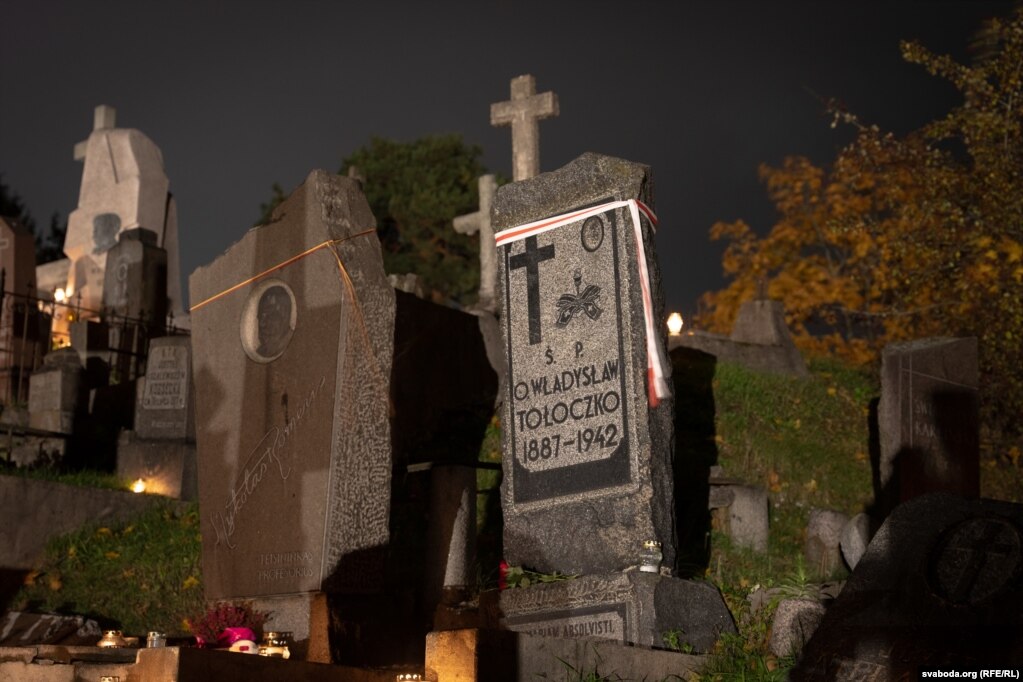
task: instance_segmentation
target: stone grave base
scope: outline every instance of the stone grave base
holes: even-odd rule
[[[504,617],[503,624],[507,629],[527,634],[549,637],[594,638],[652,647],[664,647],[663,635],[667,632],[679,629],[683,634],[681,639],[699,653],[710,652],[721,633],[736,633],[735,624],[718,590],[708,583],[686,580],[633,570],[626,573],[611,573],[505,590],[501,593],[500,607]]]
[[[312,662],[331,663],[329,640],[330,617],[327,595],[321,592],[303,594],[266,597],[255,597],[250,600],[254,609],[271,614],[263,627],[263,631],[283,631],[292,633],[292,645],[288,648],[293,658]]]
[[[277,682],[281,680],[297,680],[308,682],[344,680],[348,682],[394,682],[398,673],[422,671],[370,670],[215,650],[172,647],[145,649],[102,649],[95,647],[36,646],[32,647],[0,647],[0,679],[54,682],[77,682],[81,680],[98,680],[108,675],[124,682],[134,680],[157,682]]]
[[[442,682],[453,680],[460,682],[523,682],[541,679],[581,679],[596,671],[602,679],[657,680],[688,679],[690,674],[698,672],[705,665],[707,657],[636,647],[612,641],[532,636],[515,632],[468,629],[429,633],[426,640],[426,680]]]
[[[128,482],[142,478],[146,485],[146,492],[184,500],[195,500],[197,496],[196,444],[178,440],[151,440],[138,438],[133,431],[122,431],[118,441],[117,454],[117,475]]]

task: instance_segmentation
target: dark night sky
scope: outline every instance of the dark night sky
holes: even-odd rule
[[[105,103],[117,108],[117,126],[140,129],[160,147],[178,205],[184,275],[213,260],[252,225],[275,180],[291,191],[314,167],[337,171],[344,157],[376,135],[407,141],[431,133],[457,132],[482,147],[487,168],[511,176],[510,129],[489,127],[489,103],[508,99],[510,78],[532,72],[540,91],[553,90],[559,95],[561,117],[541,123],[541,167],[550,171],[591,150],[652,165],[661,228],[657,240],[669,308],[691,313],[701,292],[721,287],[720,245],[708,242],[708,230],[715,221],[742,218],[763,233],[772,225],[772,211],[757,177],[757,167],[798,153],[824,164],[849,137],[831,128],[815,95],[838,98],[868,121],[902,133],[942,114],[957,101],[952,87],[901,61],[898,40],[918,37],[932,49],[965,57],[969,37],[985,17],[1007,14],[1008,2],[602,2],[510,1],[482,3],[255,1],[208,3],[0,0],[4,29],[0,44],[0,172],[44,228],[54,210],[64,217],[76,207],[82,166],[72,158],[72,147],[90,133],[94,106]]]

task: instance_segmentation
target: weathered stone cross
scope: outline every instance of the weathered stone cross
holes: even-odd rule
[[[480,177],[478,181],[479,195],[479,210],[473,213],[455,217],[452,225],[458,233],[470,235],[479,232],[480,261],[480,283],[477,307],[493,314],[497,312],[496,286],[497,278],[497,254],[490,217],[491,206],[496,189],[495,175],[488,174]]]
[[[538,120],[559,115],[558,97],[552,91],[536,94],[535,79],[532,75],[524,75],[511,79],[511,100],[492,104],[491,109],[491,126],[512,125],[513,166],[513,180],[517,182],[531,178],[539,174],[539,137]]]

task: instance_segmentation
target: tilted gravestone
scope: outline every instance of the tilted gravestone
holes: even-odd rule
[[[504,550],[507,562],[546,573],[589,574],[585,601],[574,596],[579,581],[502,591],[501,605],[508,627],[519,631],[605,637],[652,645],[655,631],[683,625],[668,604],[695,598],[717,604],[717,612],[701,611],[714,633],[734,627],[716,590],[708,600],[697,584],[658,575],[629,576],[620,572],[637,564],[644,541],[660,541],[665,567],[675,568],[672,399],[667,389],[663,350],[659,272],[653,250],[653,234],[649,171],[644,165],[587,153],[560,170],[499,188],[493,211],[503,306],[502,329],[507,349],[509,374],[503,410],[503,480]]]
[[[1023,659],[1023,505],[991,500],[967,500],[941,492],[918,497],[897,507],[880,528],[837,599],[831,604],[791,676],[792,680],[882,681],[918,678],[919,672],[931,666],[973,668],[993,668]]]
[[[588,153],[560,170],[500,188],[494,207],[504,308],[502,328],[507,350],[509,377],[503,412],[505,556],[510,563],[547,571],[582,573],[621,569],[634,563],[644,540],[661,541],[666,564],[673,565],[672,410],[670,395],[653,407],[648,401],[648,347],[643,298],[645,285],[653,297],[659,290],[659,274],[652,253],[652,232],[645,217],[641,229],[647,256],[643,264],[650,274],[649,284],[641,284],[633,212],[625,204],[549,230],[524,232],[509,229],[610,202],[648,199],[649,181],[645,166]]]
[[[318,592],[367,593],[381,588],[388,542],[391,483],[391,434],[388,416],[395,296],[383,270],[373,215],[356,181],[316,170],[279,208],[272,223],[254,228],[211,265],[197,269],[191,276],[193,371],[195,383],[204,579],[208,599],[278,595],[307,595]],[[300,639],[302,624],[289,624]]]
[[[942,491],[975,498],[979,496],[979,423],[977,338],[931,338],[885,346],[882,357],[882,394],[879,406],[880,455],[878,496],[886,509],[921,494]]]

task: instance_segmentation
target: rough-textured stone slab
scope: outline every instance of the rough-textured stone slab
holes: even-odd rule
[[[717,589],[706,582],[686,580],[634,571],[588,576],[566,581],[505,590],[501,592],[500,603],[506,628],[516,631],[546,637],[575,637],[605,639],[647,646],[664,646],[663,634],[671,630],[682,630],[685,642],[701,653],[710,651],[721,634],[736,632],[734,622]]]
[[[968,500],[945,494],[929,494],[899,505],[878,531],[837,599],[829,608],[817,631],[804,649],[801,662],[792,673],[792,680],[875,680],[916,679],[919,666],[992,667],[1023,659],[1023,505],[991,500]]]
[[[675,565],[673,505],[671,398],[651,409],[648,402],[646,337],[635,234],[629,209],[617,208],[576,223],[498,247],[503,332],[508,356],[509,382],[503,410],[504,478],[502,489],[505,555],[509,562],[550,572],[589,573],[622,569],[635,563],[644,540],[660,540],[666,565]],[[651,191],[648,167],[611,157],[587,153],[560,170],[499,188],[493,208],[494,232],[610,201],[637,199],[649,204]],[[655,320],[661,317],[660,281],[650,227],[643,218],[642,231],[650,275]]]
[[[254,228],[212,264],[199,269],[190,277],[200,494],[202,517],[204,581],[209,599],[295,593],[327,589],[350,592],[379,589],[383,576],[389,532],[391,437],[388,416],[395,296],[384,274],[373,216],[356,180],[316,171],[276,210],[271,224]]]

